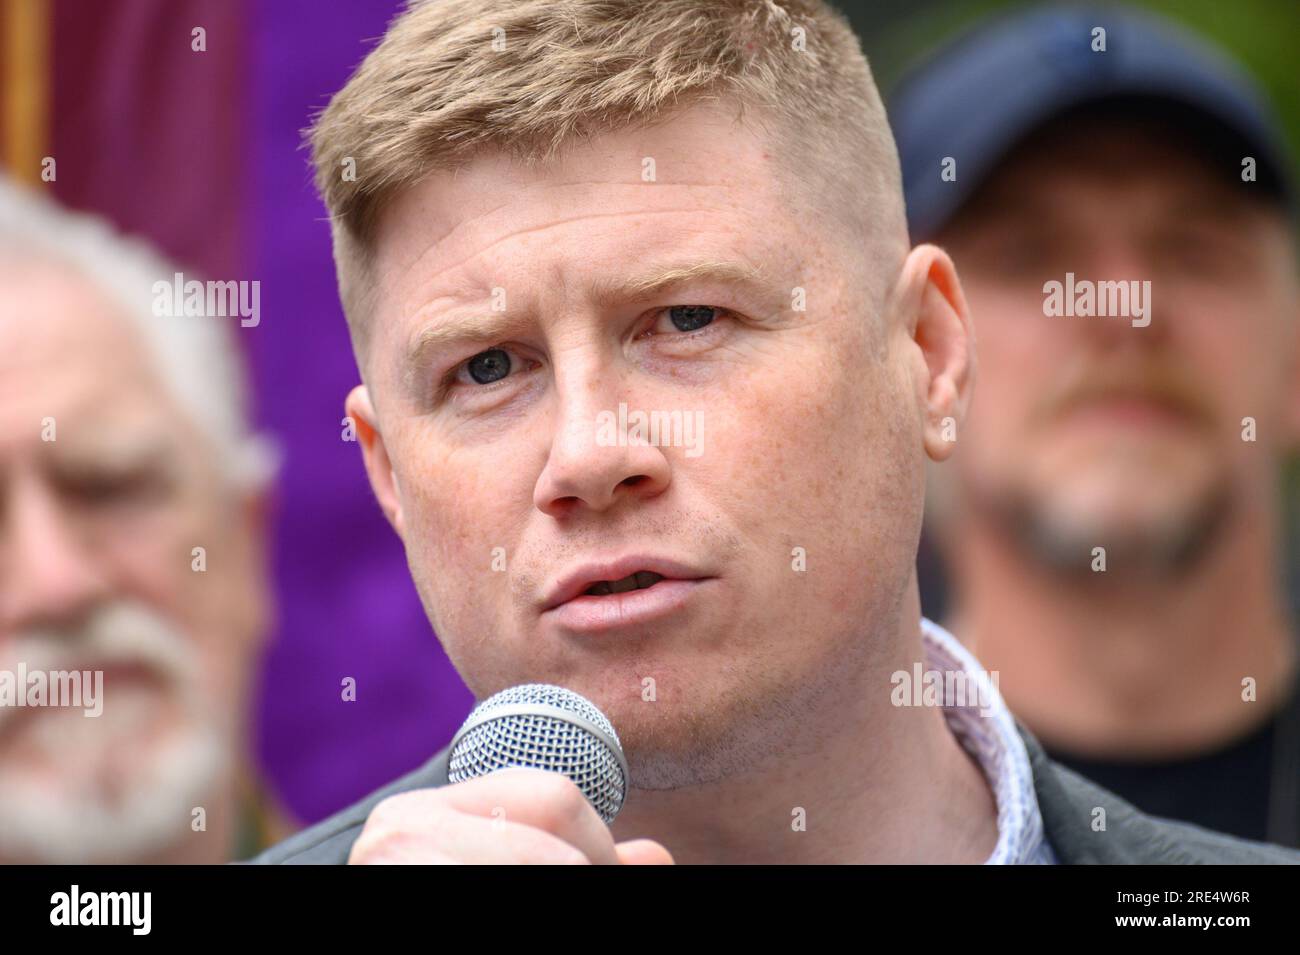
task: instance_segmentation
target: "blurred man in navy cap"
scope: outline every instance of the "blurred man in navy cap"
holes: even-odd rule
[[[1293,195],[1281,142],[1254,86],[1220,54],[1170,25],[1120,10],[1051,8],[986,25],[918,68],[897,87],[889,108],[902,159],[912,240],[943,243],[959,267],[973,314],[981,363],[979,396],[956,442],[955,466],[933,475],[930,524],[952,580],[948,623],[999,677],[1010,706],[1056,758],[1145,810],[1251,838],[1300,845],[1300,713],[1294,633],[1282,587],[1282,461],[1300,437],[1300,291]]]

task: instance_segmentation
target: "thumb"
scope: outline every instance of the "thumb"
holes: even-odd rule
[[[615,844],[615,848],[621,865],[675,865],[672,855],[661,844],[649,839],[637,839]]]

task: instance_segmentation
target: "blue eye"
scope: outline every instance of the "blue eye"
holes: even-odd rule
[[[696,330],[710,324],[713,320],[718,309],[710,306],[691,305],[673,306],[669,308],[669,316],[674,326],[680,331],[687,332]]]
[[[473,379],[479,384],[489,384],[504,378],[511,371],[511,361],[509,355],[502,349],[494,348],[474,356],[467,363],[466,367]]]

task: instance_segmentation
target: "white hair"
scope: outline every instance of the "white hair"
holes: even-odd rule
[[[153,285],[161,280],[170,283],[179,270],[143,240],[121,234],[103,218],[66,209],[38,193],[0,178],[0,256],[44,259],[73,267],[99,288],[140,331],[163,380],[183,409],[212,443],[223,477],[238,490],[262,488],[274,475],[278,462],[278,448],[267,436],[251,433],[248,420],[248,385],[244,365],[235,348],[227,317],[157,316],[153,314]]]

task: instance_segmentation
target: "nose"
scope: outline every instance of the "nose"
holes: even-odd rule
[[[585,508],[597,512],[606,511],[627,500],[647,500],[663,492],[670,483],[671,470],[667,459],[660,448],[625,433],[618,403],[601,398],[605,391],[597,380],[571,390],[560,398],[557,426],[547,461],[535,487],[535,507],[552,517],[561,518]]]
[[[54,493],[37,477],[28,475],[11,483],[6,514],[0,524],[0,634],[38,626],[63,626],[83,619],[109,592],[109,581],[104,568],[79,535]]]
[[[1072,319],[1081,335],[1102,352],[1131,351],[1137,353],[1158,349],[1168,345],[1170,331],[1167,320],[1170,311],[1162,293],[1170,292],[1169,286],[1157,282],[1158,268],[1138,250],[1121,246],[1100,251],[1093,260],[1091,273],[1084,276],[1097,279],[1095,310],[1098,314],[1090,318]],[[1103,317],[1099,314],[1110,293],[1103,291],[1102,281],[1122,283],[1115,300],[1121,306],[1127,301],[1126,315]],[[1137,316],[1139,302],[1145,313],[1144,317]]]

